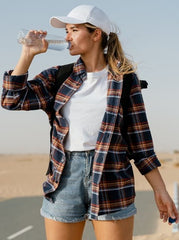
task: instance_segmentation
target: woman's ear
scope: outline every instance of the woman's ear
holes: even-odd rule
[[[94,38],[93,36],[94,41],[97,41],[101,39],[102,35],[102,30],[98,28],[96,30],[95,28],[94,34]]]

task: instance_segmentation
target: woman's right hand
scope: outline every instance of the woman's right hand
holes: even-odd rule
[[[26,54],[27,55],[31,56],[31,57],[36,55],[42,53],[46,52],[48,47],[48,43],[45,39],[45,37],[47,34],[47,32],[45,31],[39,30],[30,30],[25,37],[25,38],[26,39],[22,40],[23,50]]]
[[[26,40],[22,40],[22,44],[23,44],[21,55],[19,60],[11,75],[22,75],[27,73],[33,59],[35,55],[46,52],[48,47],[48,43],[45,39],[45,37],[47,33],[46,31],[40,31],[32,30],[28,32],[25,38],[26,39],[28,40],[29,39],[30,44],[26,43]]]

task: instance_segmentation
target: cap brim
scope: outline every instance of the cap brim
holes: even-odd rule
[[[65,28],[66,24],[80,24],[84,23],[84,22],[78,19],[74,18],[72,18],[64,16],[65,17],[51,17],[50,19],[50,23],[53,27],[58,28]]]

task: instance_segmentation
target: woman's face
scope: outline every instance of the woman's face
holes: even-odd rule
[[[70,42],[70,48],[69,50],[71,55],[78,55],[85,56],[92,51],[92,49],[94,45],[94,33],[90,33],[86,27],[82,24],[67,24],[66,27],[66,40]]]

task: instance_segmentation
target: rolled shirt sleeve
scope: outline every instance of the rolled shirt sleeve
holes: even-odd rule
[[[149,172],[157,167],[161,166],[161,165],[154,151],[153,141],[152,138],[146,114],[143,98],[141,93],[141,89],[139,81],[136,75],[137,74],[133,74],[133,78],[131,90],[127,117],[126,119],[127,123],[128,126],[127,131],[129,142],[129,150],[136,166],[143,175]]]
[[[8,71],[10,72],[5,72],[4,74],[3,85],[3,89],[10,90],[15,90],[13,91],[21,90],[25,88],[27,83],[28,73],[27,73],[23,75],[15,76],[11,76],[12,70]]]
[[[42,72],[33,79],[28,81],[28,73],[27,73],[23,75],[13,76],[11,75],[12,71],[6,72],[5,71],[3,82],[3,88],[1,100],[1,104],[3,108],[10,110],[30,110],[41,109],[46,111],[49,107],[49,104],[53,101],[54,95],[52,90],[55,83],[55,78],[58,67],[54,67],[46,70]]]

